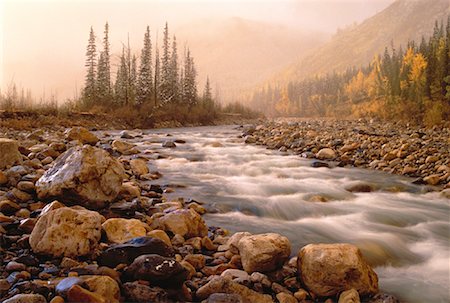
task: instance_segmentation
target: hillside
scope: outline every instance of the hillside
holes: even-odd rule
[[[327,43],[313,50],[285,70],[274,77],[272,82],[284,83],[291,80],[298,80],[316,74],[321,74],[334,71],[342,71],[349,67],[354,66],[358,67],[369,63],[375,55],[384,52],[385,47],[392,44],[396,47],[404,45],[410,40],[420,41],[422,35],[426,36],[431,33],[435,20],[445,20],[450,12],[450,2],[446,0],[398,0],[382,11],[358,25],[340,31]]]
[[[326,41],[327,36],[321,33],[296,30],[280,25],[254,21],[236,17],[225,20],[200,20],[176,30],[177,36],[181,38],[180,45],[181,51],[183,41],[189,41],[189,46],[195,57],[195,61],[198,68],[200,86],[202,90],[204,81],[208,74],[212,79],[214,89],[218,83],[221,99],[229,99],[238,94],[242,90],[251,88],[294,62],[308,51]]]

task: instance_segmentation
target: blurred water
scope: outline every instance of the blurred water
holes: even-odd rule
[[[357,245],[378,274],[381,288],[385,291],[394,294],[405,302],[450,302],[449,288],[450,260],[450,201],[436,192],[427,193],[424,187],[412,185],[409,179],[373,171],[351,168],[310,168],[311,161],[295,155],[267,150],[263,147],[243,144],[243,140],[236,137],[241,133],[233,127],[201,127],[146,131],[144,137],[132,140],[150,156],[162,155],[168,158],[150,161],[150,168],[162,173],[164,177],[154,183],[172,184],[176,191],[170,197],[189,197],[206,203],[208,207],[219,211],[205,216],[208,225],[222,226],[232,231],[249,231],[255,233],[276,232],[288,237],[293,245],[293,255],[305,244],[316,243],[348,242]],[[359,181],[370,182],[378,190],[371,193],[349,193],[344,187]],[[177,148],[170,150],[161,148],[161,141],[183,139],[187,144],[178,144]],[[315,195],[324,196],[329,202],[310,202]]]

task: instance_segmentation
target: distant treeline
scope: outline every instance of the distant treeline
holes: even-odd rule
[[[169,121],[197,124],[209,124],[213,122],[223,113],[237,114],[244,118],[254,118],[260,114],[239,104],[233,104],[223,107],[213,98],[211,84],[208,76],[203,92],[199,93],[197,87],[197,71],[189,48],[185,48],[180,61],[176,37],[169,38],[169,28],[167,22],[164,27],[161,51],[158,46],[158,41],[153,46],[148,25],[144,34],[143,45],[138,58],[131,49],[129,43],[123,45],[116,72],[112,71],[109,35],[109,24],[105,23],[101,49],[97,48],[95,32],[91,26],[86,53],[85,69],[86,68],[85,82],[80,95],[64,102],[59,102],[54,94],[47,96],[43,95],[37,103],[29,90],[18,89],[15,83],[11,82],[6,91],[0,94],[0,109],[12,111],[18,110],[37,111],[57,114],[75,112],[79,111],[97,113],[107,113],[127,121],[130,125],[151,126],[156,122]],[[114,80],[112,74],[116,75]]]
[[[311,117],[318,116],[347,117],[377,117],[387,119],[399,119],[432,125],[438,124],[444,121],[449,121],[450,115],[450,15],[445,28],[443,22],[436,21],[432,36],[428,40],[423,37],[420,42],[410,41],[407,45],[405,50],[386,47],[384,54],[376,56],[369,66],[362,68],[350,68],[342,73],[335,73],[315,77],[296,82],[290,82],[287,86],[277,87],[268,86],[255,92],[250,100],[253,107],[266,109],[266,114],[273,116],[292,116]]]

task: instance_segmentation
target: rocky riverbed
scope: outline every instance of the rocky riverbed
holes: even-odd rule
[[[307,121],[283,122],[271,122],[247,128],[243,135],[247,137],[245,143],[263,145],[270,149],[275,149],[292,152],[306,158],[315,158],[319,160],[313,163],[314,167],[352,166],[378,170],[390,173],[412,177],[415,184],[426,184],[440,188],[450,188],[450,128],[444,127],[424,128],[395,123],[360,120],[339,121],[325,120],[309,120]]]
[[[0,142],[0,298],[4,302],[138,302],[337,302],[398,302],[394,297],[379,291],[377,273],[367,264],[357,246],[340,243],[307,245],[294,252],[289,241],[285,236],[276,233],[254,234],[243,232],[232,234],[220,227],[207,226],[202,216],[207,212],[207,207],[198,201],[183,198],[169,199],[172,187],[157,183],[161,173],[149,169],[149,163],[160,156],[150,151],[142,153],[131,139],[142,137],[142,132],[95,135],[82,127],[52,132],[8,132]],[[185,142],[181,139],[167,137],[167,140],[155,142],[168,151]],[[260,126],[251,131],[253,138],[267,126]]]

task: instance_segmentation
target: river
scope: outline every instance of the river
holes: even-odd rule
[[[211,212],[204,217],[208,225],[224,227],[232,232],[249,231],[253,233],[276,232],[288,237],[293,245],[293,256],[303,246],[309,243],[324,243],[345,242],[357,245],[378,274],[380,287],[383,291],[394,294],[403,302],[450,302],[449,288],[450,270],[450,200],[443,197],[437,192],[427,192],[426,187],[412,185],[410,179],[374,171],[354,168],[310,168],[311,160],[284,152],[268,150],[261,146],[247,145],[238,137],[242,131],[232,126],[170,129],[145,131],[145,136],[133,140],[148,157],[160,158],[150,162],[150,168],[162,173],[163,177],[154,183],[169,184],[174,190],[168,198],[187,197],[204,202]],[[378,189],[370,193],[349,193],[345,187],[359,181],[363,181],[374,185]],[[186,144],[177,144],[176,148],[170,150],[161,147],[161,141],[176,139],[186,140]],[[313,202],[318,195],[325,198],[329,202]]]

